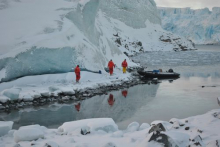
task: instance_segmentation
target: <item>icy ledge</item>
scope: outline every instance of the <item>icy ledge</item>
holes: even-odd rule
[[[0,84],[0,110],[7,110],[16,108],[21,108],[25,106],[35,105],[40,105],[58,101],[63,103],[68,102],[71,100],[77,101],[92,97],[99,94],[105,94],[107,91],[120,89],[124,87],[132,86],[140,83],[141,81],[134,77],[131,73],[123,74],[120,68],[115,68],[114,75],[112,76],[105,72],[101,74],[83,71],[81,73],[81,78],[80,83],[75,83],[75,75],[73,72],[61,74],[53,74],[33,76],[24,77],[11,82],[7,82]]]
[[[6,134],[0,138],[0,146],[3,147],[9,146],[14,147],[22,146],[23,147],[36,146],[40,146],[63,147],[72,146],[85,147],[83,146],[92,147],[132,147],[136,146],[141,147],[159,147],[166,146],[191,147],[195,146],[210,147],[218,147],[220,140],[219,141],[220,135],[219,129],[220,123],[220,109],[216,109],[218,110],[213,110],[205,114],[191,117],[184,119],[180,119],[172,118],[169,122],[163,121],[155,121],[150,124],[145,123],[140,126],[139,123],[135,122],[129,124],[126,130],[118,130],[118,127],[115,123],[112,118],[104,118],[88,119],[70,122],[66,122],[57,129],[48,129],[42,126],[38,125],[34,125],[21,127],[17,130],[11,130]],[[0,126],[4,125],[5,122],[0,122]],[[5,130],[0,127],[0,133]]]

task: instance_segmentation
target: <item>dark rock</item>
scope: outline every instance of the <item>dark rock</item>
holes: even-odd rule
[[[142,46],[142,41],[141,43],[140,41],[136,43],[137,45]]]
[[[118,37],[118,32],[117,34],[113,34],[113,36]]]
[[[189,130],[191,128],[189,127],[185,127],[185,130]]]
[[[81,134],[84,135],[90,134],[90,128],[88,127],[83,127],[85,128],[81,128]]]
[[[197,131],[200,133],[204,132],[203,131],[198,129]]]
[[[117,44],[122,45],[121,43],[121,39],[119,38],[118,37],[115,41]]]
[[[160,123],[157,124],[152,126],[148,133],[151,134],[149,133],[155,132],[159,132],[164,131],[165,133],[166,130],[164,126]]]
[[[152,133],[152,135],[149,140],[148,142],[155,141],[153,142],[157,142],[163,144],[164,147],[174,147],[172,146],[178,147],[174,142],[172,138],[171,138],[165,134],[158,132],[154,132],[156,133]]]

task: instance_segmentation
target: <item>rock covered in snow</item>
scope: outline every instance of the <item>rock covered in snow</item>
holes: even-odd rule
[[[159,129],[150,133],[148,133],[150,128],[142,130],[143,131],[126,132],[126,130],[122,131],[118,130],[114,132],[110,131],[105,133],[102,129],[95,130],[101,126],[109,126],[109,124],[115,125],[111,119],[101,119],[103,118],[92,119],[66,123],[60,127],[59,126],[59,131],[66,131],[69,135],[63,135],[66,133],[61,133],[57,132],[57,129],[47,129],[38,125],[30,126],[25,126],[26,128],[40,130],[44,133],[44,139],[39,139],[36,141],[27,141],[23,140],[16,144],[13,140],[13,138],[10,134],[14,132],[12,131],[4,136],[0,137],[0,146],[20,146],[24,147],[32,145],[33,146],[47,147],[68,146],[73,146],[104,147],[119,147],[123,146],[154,147],[162,147],[166,146],[168,147],[172,146],[177,147],[218,147],[220,135],[219,130],[220,120],[218,117],[220,113],[220,109],[213,110],[205,114],[191,117],[184,119],[177,119],[175,118],[170,120],[171,123],[163,121],[155,121],[151,123],[151,130],[154,126],[158,126]],[[85,131],[85,128],[92,130],[90,134],[86,136],[80,135],[80,130],[83,128]],[[182,121],[186,123],[184,127],[180,127],[177,129],[172,126],[177,122],[180,125]],[[136,122],[129,124],[130,128],[138,128]],[[191,128],[188,130],[183,129],[187,126]],[[29,135],[33,135],[33,130],[29,132]],[[21,127],[17,132],[23,128],[24,130],[25,127]],[[144,126],[149,126],[145,124]]]
[[[39,125],[32,125],[28,126],[20,127],[19,130],[15,131],[14,134],[14,138],[15,142],[25,141],[29,141],[36,140],[40,138],[44,138],[45,131],[48,129],[44,127]]]
[[[0,137],[5,135],[12,129],[13,123],[12,121],[0,121]]]

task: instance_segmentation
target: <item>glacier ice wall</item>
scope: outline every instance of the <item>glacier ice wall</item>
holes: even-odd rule
[[[207,8],[195,10],[188,8],[161,8],[163,7],[159,8],[159,12],[162,20],[162,27],[166,30],[171,32],[185,37],[191,40],[197,44],[219,44],[220,42],[220,8],[216,7],[214,7],[211,12],[208,8]]]
[[[1,22],[0,29],[0,82],[11,80],[22,76],[43,74],[50,73],[61,73],[71,71],[78,63],[83,69],[96,70],[102,70],[106,67],[109,60],[112,59],[120,67],[122,61],[127,58],[129,66],[137,66],[125,55],[132,55],[136,53],[147,51],[159,51],[182,50],[193,49],[192,43],[185,39],[163,30],[160,26],[161,22],[154,0],[140,0],[136,1],[130,0],[110,0],[106,1],[102,0],[33,0],[30,4],[29,0],[22,0],[18,1],[10,0],[5,0],[4,5],[0,11],[0,18]]]

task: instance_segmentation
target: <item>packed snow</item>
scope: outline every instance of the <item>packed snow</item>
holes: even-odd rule
[[[17,1],[11,0],[5,0],[1,2],[0,17],[1,22],[0,29],[0,82],[9,81],[24,76],[45,74],[64,73],[72,71],[72,68],[79,64],[82,69],[95,71],[102,70],[106,67],[109,60],[112,59],[119,66],[124,59],[127,59],[129,66],[136,66],[136,64],[129,60],[125,54],[130,55],[140,52],[149,51],[164,51],[188,49],[194,49],[191,42],[184,38],[174,35],[163,30],[160,25],[161,20],[157,12],[156,3],[152,0],[141,0],[137,1],[129,0],[113,0],[109,1],[97,0],[31,0],[21,0]],[[169,39],[168,41],[161,39],[162,36]]]
[[[211,12],[208,8],[207,8],[195,10],[188,8],[172,8],[158,7],[159,11],[162,21],[162,27],[166,30],[171,32],[187,38],[193,41],[194,43],[199,44],[220,44],[220,8],[218,7],[214,7]]]
[[[0,147],[17,146],[27,147],[32,146],[46,146],[59,147],[74,146],[85,147],[83,146],[92,147],[124,147],[122,146],[131,147],[137,146],[140,147],[152,147],[173,146],[184,147],[189,146],[218,147],[220,135],[219,131],[220,119],[220,111],[218,108],[217,110],[213,110],[205,114],[191,117],[184,119],[180,119],[172,118],[169,122],[161,121],[155,121],[150,124],[145,123],[140,126],[138,122],[134,122],[128,125],[127,129],[123,130],[118,130],[118,128],[114,121],[110,118],[101,118],[89,119],[72,122],[67,122],[62,125],[57,129],[48,129],[42,126],[37,125],[33,125],[21,127],[17,130],[12,130],[3,136],[0,137]],[[2,123],[0,121],[0,126]]]

